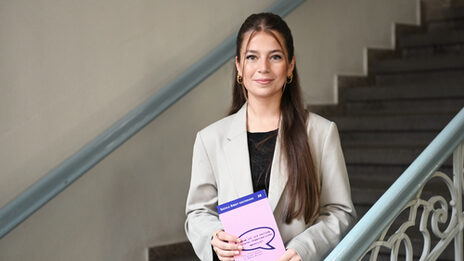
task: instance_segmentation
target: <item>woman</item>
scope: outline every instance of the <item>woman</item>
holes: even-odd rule
[[[237,39],[234,75],[233,100],[229,116],[210,125],[197,134],[193,153],[192,174],[186,209],[187,218],[185,226],[187,236],[201,260],[233,260],[241,251],[240,239],[223,231],[216,209],[218,205],[263,189],[266,191],[283,240],[287,250],[279,260],[322,260],[338,242],[354,222],[356,215],[351,199],[345,164],[335,124],[315,114],[306,112],[302,101],[295,61],[292,35],[287,25],[279,16],[269,13],[250,15],[240,28]]]

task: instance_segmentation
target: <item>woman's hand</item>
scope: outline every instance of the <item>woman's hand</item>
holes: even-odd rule
[[[287,251],[277,260],[280,261],[301,261],[301,257],[299,256],[295,250],[291,249],[287,249]]]
[[[219,259],[219,260],[230,261],[234,261],[234,256],[238,255],[243,248],[240,244],[241,240],[233,235],[229,234],[222,230],[217,230],[219,231],[214,232],[212,237],[211,244]]]

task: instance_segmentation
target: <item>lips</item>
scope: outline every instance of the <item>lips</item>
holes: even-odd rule
[[[255,81],[260,84],[268,84],[273,81],[272,80],[272,79],[263,78],[261,79],[256,79]]]

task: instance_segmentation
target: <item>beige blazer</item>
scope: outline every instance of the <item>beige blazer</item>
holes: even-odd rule
[[[310,113],[307,128],[310,148],[316,170],[319,176],[321,192],[321,208],[319,217],[312,224],[305,224],[303,219],[294,220],[289,224],[284,223],[283,214],[288,199],[286,195],[287,171],[281,155],[280,146],[280,132],[278,135],[272,164],[268,197],[285,246],[296,250],[303,260],[322,260],[341,239],[355,221],[356,215],[351,199],[350,188],[344,159],[340,144],[338,132],[335,124],[315,114]],[[192,172],[190,187],[186,204],[186,214],[185,231],[196,253],[201,260],[212,260],[212,249],[210,243],[213,232],[222,228],[216,209],[216,205],[253,193],[248,150],[246,122],[246,103],[238,112],[214,123],[197,133],[193,151]]]

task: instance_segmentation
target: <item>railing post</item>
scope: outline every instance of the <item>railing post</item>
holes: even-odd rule
[[[457,216],[458,214],[459,231],[456,235],[454,241],[455,256],[455,260],[464,260],[463,247],[463,237],[464,219],[462,210],[462,206],[463,186],[464,186],[463,179],[463,173],[464,151],[464,143],[461,143],[456,149],[453,154],[453,164],[454,182],[454,186],[456,191],[456,195],[457,195],[455,204],[456,210]]]

